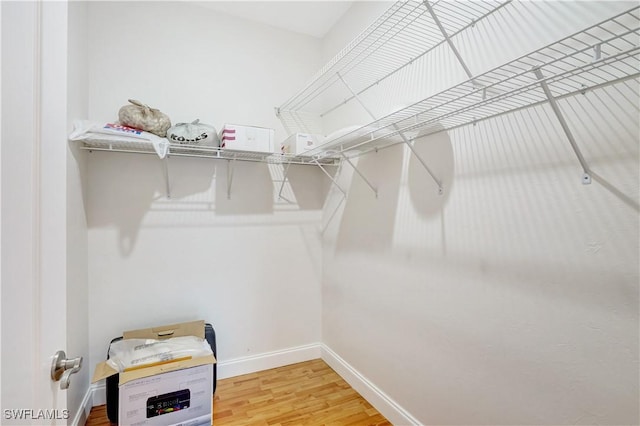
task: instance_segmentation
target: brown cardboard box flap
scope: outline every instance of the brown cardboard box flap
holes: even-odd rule
[[[127,331],[123,332],[123,338],[126,339],[138,338],[143,339],[162,339],[185,336],[195,336],[204,339],[205,337],[204,331],[205,325],[204,319],[199,321],[196,321],[150,328]]]
[[[208,356],[180,360],[159,365],[154,365],[147,367],[120,373],[119,380],[119,384],[123,384],[135,379],[151,376],[171,371],[179,370],[207,364],[215,364],[217,359],[212,355],[206,355]],[[97,365],[91,382],[93,383],[119,373],[115,370],[105,361]]]
[[[212,355],[206,355],[208,356],[177,361],[155,366],[122,372],[119,377],[119,384],[121,385],[136,379],[147,377],[159,374],[177,370],[185,369],[202,365],[215,364],[217,359]]]
[[[92,384],[98,381],[106,378],[118,373],[118,371],[114,370],[106,361],[98,364],[95,369],[92,379]]]

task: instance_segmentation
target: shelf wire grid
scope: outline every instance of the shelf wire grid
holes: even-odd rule
[[[392,6],[376,21],[350,43],[312,78],[309,84],[279,107],[279,113],[288,112],[292,114],[304,108],[335,84],[340,82],[340,77],[347,79],[358,96],[446,42],[445,37],[437,26],[424,3],[420,1],[399,1]],[[453,38],[511,1],[480,1],[458,2],[441,0],[431,3],[434,12],[439,18],[449,37]],[[349,96],[321,114],[326,114],[354,99],[354,95]]]
[[[639,68],[640,36],[640,19],[638,6],[487,72],[384,117],[360,128],[327,142],[308,155],[322,156],[322,151],[330,147],[332,154],[339,154],[356,149],[372,150],[399,143],[405,137],[412,138],[418,132],[423,136],[458,127],[506,113],[544,103],[548,101],[533,70],[539,67],[555,99],[640,76]]]

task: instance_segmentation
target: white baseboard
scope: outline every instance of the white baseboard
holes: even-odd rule
[[[101,405],[99,404],[94,404],[94,385],[90,385],[84,396],[77,413],[72,422],[72,426],[84,426],[89,416],[91,409],[94,405]]]
[[[90,390],[92,393],[92,402],[93,406],[106,405],[106,385],[103,381],[102,383],[95,383],[91,385]]]
[[[306,345],[244,357],[219,362],[217,371],[218,379],[222,379],[232,377],[287,365],[319,358],[321,357],[321,343],[314,343]]]
[[[360,373],[337,354],[324,344],[321,344],[321,358],[331,367],[365,399],[394,425],[422,425],[419,421]]]

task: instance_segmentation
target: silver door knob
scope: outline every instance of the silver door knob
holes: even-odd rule
[[[83,357],[67,359],[65,351],[60,350],[53,356],[51,371],[51,379],[54,381],[60,381],[60,389],[68,389],[70,382],[70,376],[78,372],[81,369]]]

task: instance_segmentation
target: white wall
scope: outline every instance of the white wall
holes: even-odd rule
[[[162,164],[155,156],[91,153],[87,159],[86,201],[88,241],[90,368],[105,358],[109,340],[128,329],[201,318],[214,324],[218,338],[218,356],[223,376],[225,362],[320,342],[320,308],[321,240],[318,232],[326,187],[322,173],[314,168],[292,166],[284,194],[292,203],[277,198],[282,172],[282,166],[239,162],[233,166],[231,198],[227,199],[227,163],[202,159],[171,158],[168,163],[172,198],[166,198]],[[166,112],[174,122],[199,119],[219,127],[225,122],[274,127],[278,142],[285,137],[273,109],[319,66],[320,40],[252,23],[183,2],[103,2],[88,5],[89,49],[89,118],[96,120],[116,120],[119,107],[129,98],[139,99]]]
[[[86,153],[73,144],[68,144],[67,155],[67,323],[67,340],[66,351],[69,357],[83,356],[84,364],[80,371],[73,376],[71,384],[67,392],[67,403],[70,415],[69,423],[83,424],[85,413],[81,411],[84,398],[88,389],[93,366],[89,363],[89,317],[88,302],[88,247],[86,217],[82,182],[86,180]],[[67,128],[71,132],[73,119],[88,116],[88,51],[87,4],[83,2],[68,2],[68,26],[67,85]]]
[[[582,186],[580,166],[548,104],[420,140],[415,146],[446,186],[442,197],[419,163],[399,146],[359,158],[358,167],[379,188],[379,198],[345,165],[339,181],[350,195],[332,216],[342,194],[332,190],[325,212],[325,222],[331,219],[323,242],[322,337],[324,343],[419,422],[427,424],[638,424],[638,372],[639,208],[638,81],[630,81],[559,102],[596,178],[590,186]],[[491,25],[476,25],[474,39],[464,39],[461,50],[468,57],[471,70],[477,73],[632,6],[606,2],[525,2],[510,5]],[[363,27],[354,7],[333,31],[348,34],[350,28]],[[494,43],[493,51],[482,51],[482,41]],[[448,73],[452,65],[443,63],[438,67]]]

